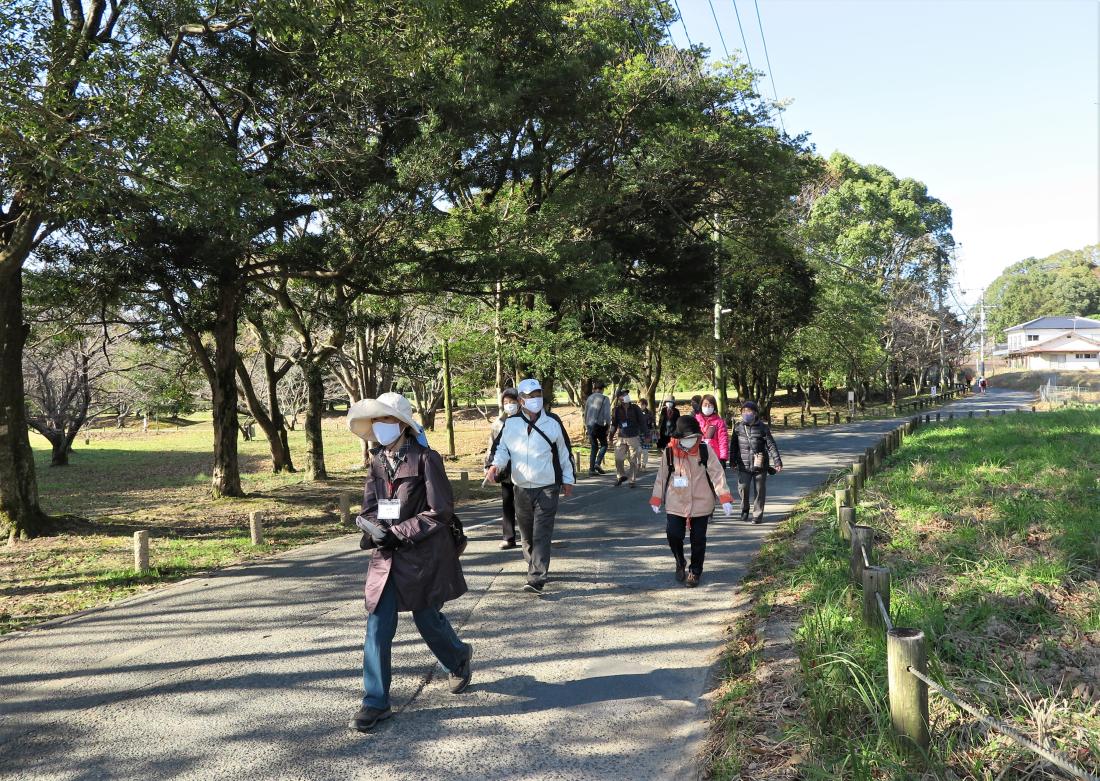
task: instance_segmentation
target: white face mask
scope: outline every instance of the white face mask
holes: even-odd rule
[[[518,411],[518,403],[512,402],[504,403],[503,408],[506,414],[511,415],[515,415]]]
[[[534,414],[541,412],[543,405],[543,399],[540,397],[532,397],[523,399],[524,407],[530,412]]]
[[[708,416],[714,413],[715,409],[712,405],[703,405],[701,409],[703,414],[706,416]]]
[[[681,438],[679,441],[679,446],[685,450],[690,450],[696,445],[699,440],[699,435],[692,435],[692,436]]]
[[[373,432],[375,440],[383,446],[387,446],[395,442],[400,435],[402,430],[402,425],[398,423],[391,423],[375,422],[373,425]]]
[[[626,404],[630,403],[631,399],[630,395],[628,394],[624,394],[621,398],[622,404]]]
[[[665,406],[670,409],[674,407],[674,402],[670,401],[665,401]]]

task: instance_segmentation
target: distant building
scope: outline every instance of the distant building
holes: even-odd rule
[[[1081,317],[1047,316],[1005,329],[1007,345],[1001,353],[1007,358],[1011,366],[1036,370],[1085,370],[1100,371],[1100,321]]]

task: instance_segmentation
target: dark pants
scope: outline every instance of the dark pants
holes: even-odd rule
[[[597,465],[601,466],[608,447],[608,425],[594,425],[589,427],[590,461],[589,471],[593,471]]]
[[[523,555],[528,564],[528,582],[537,586],[545,583],[549,569],[551,541],[559,498],[560,486],[553,485],[539,488],[516,488],[515,495],[516,523],[520,533]]]
[[[750,493],[755,492],[755,501],[752,508],[752,513],[754,520],[763,520],[766,492],[766,484],[767,472],[763,471],[754,475],[746,471],[738,470],[738,489],[741,502],[741,515],[745,516],[750,514]]]
[[[364,694],[363,707],[383,709],[390,707],[389,694],[391,679],[391,652],[398,621],[397,601],[396,592],[391,578],[384,587],[375,611],[369,614],[364,646],[363,683]],[[453,672],[458,669],[466,658],[467,648],[459,639],[446,617],[435,606],[411,612],[416,627],[430,649],[448,671]]]
[[[503,537],[505,541],[514,542],[516,537],[515,490],[514,484],[510,482],[501,483],[502,497],[502,521]]]
[[[690,544],[691,552],[689,570],[697,575],[701,575],[705,556],[707,526],[710,519],[710,515],[691,519],[690,528]],[[669,545],[679,566],[687,565],[684,554],[684,542],[687,525],[686,517],[668,514],[667,518],[666,533]]]

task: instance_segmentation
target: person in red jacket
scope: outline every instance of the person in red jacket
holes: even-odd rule
[[[718,459],[724,469],[728,466],[729,456],[729,437],[728,428],[724,420],[718,415],[716,400],[712,394],[702,396],[700,410],[695,416],[702,433],[702,441]]]

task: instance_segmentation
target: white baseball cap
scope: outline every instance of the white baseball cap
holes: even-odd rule
[[[517,387],[520,394],[525,396],[529,395],[535,391],[541,391],[542,387],[540,383],[537,379],[529,378],[520,381]]]

